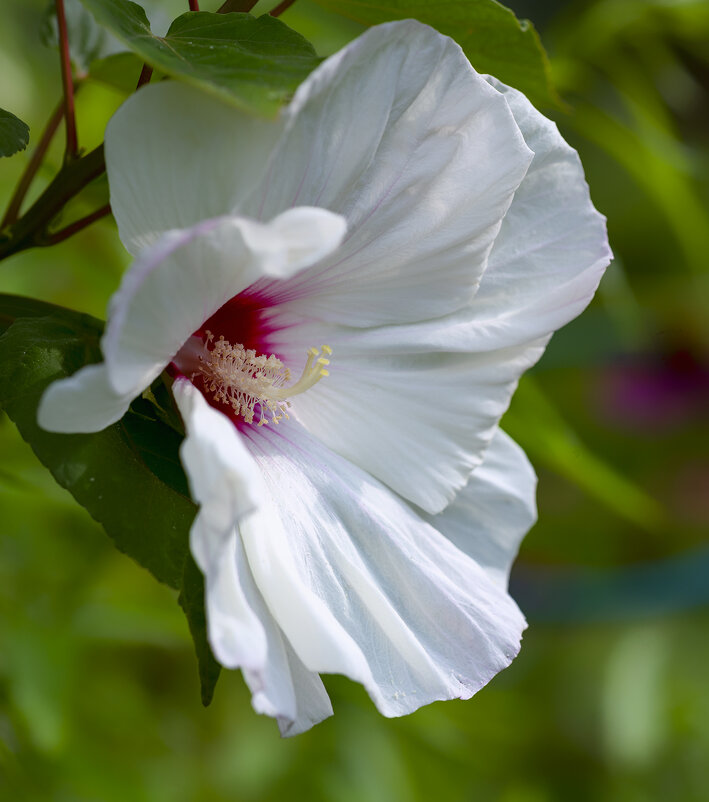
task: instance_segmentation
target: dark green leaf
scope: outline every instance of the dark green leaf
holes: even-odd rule
[[[182,438],[179,419],[164,385],[158,379],[150,393],[153,404],[145,398],[136,399],[122,420],[99,433],[84,435],[58,435],[41,430],[36,423],[37,404],[47,385],[100,358],[99,341],[104,325],[98,320],[33,299],[0,294],[0,404],[53,475],[105,529],[119,549],[133,558],[161,581],[181,591],[179,601],[187,617],[197,654],[203,704],[209,705],[220,671],[207,642],[203,577],[188,551],[189,530],[196,508],[188,496],[187,481],[179,461],[178,448]]]
[[[29,141],[29,127],[21,120],[11,113],[5,110],[0,108],[0,157],[10,156],[26,148]]]
[[[18,318],[30,317],[45,317],[54,313],[57,311],[57,306],[40,300],[28,297],[0,294],[0,335],[4,333]]]
[[[414,18],[433,27],[456,40],[460,44],[474,68],[481,73],[489,73],[524,92],[535,104],[543,106],[558,106],[560,101],[552,85],[548,60],[535,29],[529,21],[517,19],[512,11],[494,0],[378,0],[315,0],[322,7],[364,24],[371,25],[393,20]]]
[[[106,31],[97,24],[92,16],[83,6],[80,0],[64,0],[65,15],[67,26],[67,36],[69,44],[70,56],[74,68],[78,74],[85,74],[88,70],[90,63],[104,54],[108,41]],[[43,43],[50,47],[58,47],[59,39],[55,0],[49,1],[40,33],[40,37]]]
[[[195,646],[197,656],[200,681],[202,702],[204,706],[208,706],[212,700],[215,688],[222,667],[216,661],[208,644],[206,626],[204,602],[204,580],[201,572],[189,554],[185,564],[182,590],[179,597],[179,602],[187,618]]]
[[[143,60],[168,75],[203,88],[253,113],[274,115],[282,104],[319,62],[311,45],[305,39],[278,20],[266,15],[256,18],[246,14],[219,14],[204,12],[189,12],[175,19],[165,37],[156,36],[151,31],[144,10],[138,5],[127,0],[81,0],[98,21]]]
[[[186,494],[186,486],[178,458],[179,434],[147,412],[150,405],[137,403],[120,422],[98,433],[77,435],[54,434],[43,430],[36,424],[36,411],[41,394],[50,382],[73,373],[79,368],[100,358],[98,343],[103,324],[90,317],[63,310],[46,317],[26,317],[17,319],[0,338],[0,403],[42,462],[49,468],[56,480],[72,494],[106,530],[120,550],[132,557],[161,581],[177,589],[181,587],[185,560],[188,553],[188,532],[195,513],[195,506]],[[11,299],[8,308],[3,305],[4,296],[0,296],[0,309],[6,318],[18,312],[18,301]]]

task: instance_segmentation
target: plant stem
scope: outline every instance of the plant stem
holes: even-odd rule
[[[153,68],[146,63],[145,63],[142,68],[140,76],[136,86],[136,90],[150,81],[153,72]]]
[[[67,202],[105,170],[104,147],[101,145],[84,157],[66,162],[54,179],[37,200],[24,215],[11,226],[6,236],[0,240],[0,260],[20,251],[36,246],[51,244],[52,235],[47,232],[51,223]]]
[[[66,141],[65,162],[76,158],[78,151],[78,144],[75,118],[74,95],[67,27],[65,15],[64,0],[55,0],[59,34],[59,42],[61,61],[61,67],[64,96],[64,110],[66,129]]]
[[[277,17],[290,7],[296,0],[284,0],[268,13],[272,16]]]
[[[46,237],[42,244],[47,245],[54,245],[65,240],[94,222],[111,213],[110,203],[106,205],[78,220],[55,233]]]
[[[64,115],[64,104],[62,99],[48,121],[41,138],[34,150],[30,159],[19,181],[0,225],[0,231],[17,220],[22,203],[33,180],[41,164],[53,137]]]

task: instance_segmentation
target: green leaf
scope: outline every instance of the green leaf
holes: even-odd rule
[[[80,0],[64,0],[65,15],[71,61],[77,73],[82,75],[87,73],[90,63],[104,54],[108,44],[108,37],[105,30],[97,25],[93,17],[83,6]],[[59,44],[58,26],[55,0],[49,0],[40,32],[41,41],[48,47],[57,48]]]
[[[5,157],[10,156],[26,148],[29,141],[29,129],[28,125],[11,113],[1,108],[0,109],[0,157]]]
[[[149,396],[158,399],[163,408],[158,408],[145,398],[136,399],[121,421],[95,434],[65,435],[43,431],[36,423],[36,410],[41,396],[48,384],[100,359],[99,339],[104,325],[96,319],[34,299],[0,294],[0,404],[53,477],[105,528],[119,550],[136,560],[159,580],[180,591],[180,603],[188,619],[198,659],[203,703],[209,705],[220,670],[207,643],[203,579],[189,552],[189,531],[196,509],[188,494],[187,481],[179,460],[178,449],[182,439],[174,411],[168,410],[170,396],[158,379]],[[161,418],[174,418],[169,424]]]
[[[130,52],[119,52],[92,62],[89,69],[89,78],[100,83],[110,86],[126,94],[131,94],[136,88],[144,62],[140,57]]]
[[[535,464],[544,466],[571,481],[620,517],[650,531],[657,531],[666,526],[666,515],[660,504],[629,479],[603,460],[584,444],[547,398],[532,377],[526,376],[520,383],[509,410],[503,419],[502,426],[520,445]]]
[[[307,40],[276,19],[267,15],[257,18],[242,13],[220,14],[204,12],[187,12],[174,21],[165,37],[156,36],[151,31],[144,10],[138,5],[127,0],[81,0],[93,14],[97,21],[147,63],[170,76],[205,89],[250,112],[272,116],[319,62],[314,50]]]
[[[552,84],[549,63],[538,35],[531,22],[517,19],[512,11],[494,0],[377,0],[314,0],[322,7],[364,24],[371,25],[393,20],[414,18],[453,38],[460,44],[474,68],[479,72],[492,74],[502,81],[522,91],[536,105],[558,107],[561,102]]]
[[[98,343],[103,324],[92,318],[65,310],[45,317],[18,318],[0,338],[0,404],[59,484],[67,489],[106,530],[119,550],[129,555],[161,581],[177,589],[181,587],[184,564],[188,551],[189,529],[195,513],[195,506],[188,496],[178,456],[179,435],[157,419],[145,415],[145,405],[138,404],[118,423],[94,434],[69,435],[46,432],[36,424],[36,411],[41,394],[50,382],[74,373],[79,368],[100,358]]]
[[[221,671],[221,666],[215,659],[208,644],[204,603],[204,579],[201,572],[189,554],[185,564],[182,590],[179,597],[179,602],[188,620],[189,627],[194,641],[198,663],[202,702],[205,707],[211,703],[216,685]]]
[[[12,295],[0,294],[0,336],[14,323],[16,319],[26,317],[45,317],[56,312],[58,307],[52,304],[32,298]]]

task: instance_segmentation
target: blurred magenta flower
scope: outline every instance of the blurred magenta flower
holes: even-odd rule
[[[662,435],[666,432],[691,425],[692,421],[705,419],[709,408],[709,365],[696,355],[693,348],[682,346],[657,354],[643,354],[626,358],[621,362],[610,366],[599,375],[596,387],[598,402],[596,406],[604,419],[631,430]]]
[[[180,454],[199,510],[191,532],[191,549],[205,577],[209,644],[222,665],[242,669],[257,711],[276,717],[285,735],[303,731],[333,712],[319,673],[340,672],[363,684],[383,715],[399,716],[437,699],[468,698],[514,659],[525,621],[507,591],[508,572],[521,539],[535,519],[534,474],[522,451],[497,427],[521,373],[539,358],[551,334],[586,307],[610,258],[603,218],[593,209],[577,155],[519,92],[476,74],[455,42],[418,23],[407,21],[375,27],[315,70],[276,123],[255,119],[183,84],[164,82],[143,88],[118,111],[107,130],[106,153],[112,206],[123,242],[136,258],[111,302],[102,346],[105,360],[49,387],[39,411],[41,425],[57,431],[95,431],[122,417],[128,406],[168,365],[187,433]]]

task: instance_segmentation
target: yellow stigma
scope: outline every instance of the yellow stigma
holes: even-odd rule
[[[254,423],[255,405],[259,405],[258,425],[266,424],[270,421],[277,423],[284,418],[289,419],[287,411],[292,396],[302,393],[314,386],[323,377],[329,375],[327,367],[332,350],[328,345],[309,349],[306,364],[299,380],[286,387],[291,378],[290,372],[276,356],[256,355],[254,350],[245,348],[240,344],[232,345],[221,336],[215,341],[211,332],[207,331],[203,354],[199,354],[200,370],[191,377],[201,375],[206,389],[216,401],[227,404],[248,423]]]

